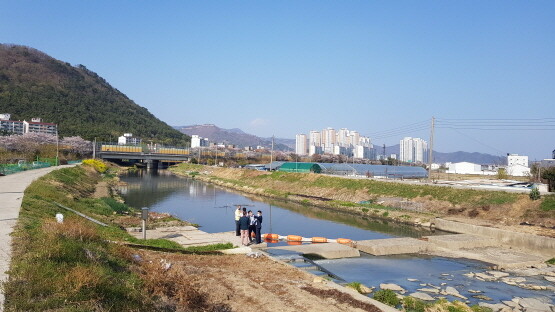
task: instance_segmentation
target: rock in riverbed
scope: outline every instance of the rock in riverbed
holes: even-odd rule
[[[438,289],[434,288],[423,288],[419,289],[416,289],[421,292],[426,292],[430,293],[439,294],[440,291]]]
[[[492,309],[493,312],[504,311],[513,311],[509,307],[503,304],[499,303],[495,304],[491,304],[483,302],[479,302],[479,306],[488,308]]]
[[[417,292],[410,294],[410,296],[421,300],[427,301],[431,301],[436,300],[433,297],[425,293],[420,292]]]
[[[402,293],[405,293],[406,291],[405,289],[398,285],[396,284],[391,283],[387,284],[380,284],[380,289],[388,289],[394,291],[398,291]]]
[[[519,304],[526,310],[546,311],[550,311],[553,306],[553,305],[543,302],[538,299],[534,298],[524,298],[519,300]]]
[[[480,295],[473,295],[472,297],[482,300],[488,301],[492,301],[493,299],[489,297],[482,294],[478,294]]]
[[[448,286],[447,288],[446,286],[445,293],[446,295],[450,295],[456,297],[466,300],[467,298],[467,297],[460,295],[459,291],[454,288],[455,287]]]

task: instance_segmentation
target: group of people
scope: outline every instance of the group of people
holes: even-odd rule
[[[247,212],[246,208],[239,205],[237,205],[237,209],[235,211],[236,236],[241,236],[241,241],[243,246],[247,246],[253,243],[252,234],[254,231],[255,235],[255,243],[260,245],[261,241],[261,226],[263,218],[262,217],[262,213],[259,209],[255,216],[251,210]]]

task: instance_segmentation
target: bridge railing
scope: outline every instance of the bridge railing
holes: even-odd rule
[[[101,142],[97,143],[96,150],[101,153],[104,152],[131,153],[136,154],[136,153],[155,154],[180,155],[190,155],[191,153],[190,148],[181,147],[165,146],[157,144],[123,145],[115,143],[109,142]]]

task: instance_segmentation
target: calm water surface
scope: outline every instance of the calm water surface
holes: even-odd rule
[[[405,236],[418,237],[425,235],[434,235],[428,230],[420,230],[411,226],[401,225],[357,217],[296,204],[268,200],[264,198],[243,196],[197,180],[175,176],[168,172],[162,170],[157,172],[141,171],[135,174],[126,174],[120,179],[128,184],[119,188],[127,204],[135,208],[148,207],[157,212],[166,212],[176,216],[180,219],[199,224],[201,230],[211,233],[229,231],[234,230],[234,205],[238,204],[246,206],[247,210],[261,210],[263,214],[262,233],[270,232],[285,235],[293,234],[308,237],[319,236],[331,238],[343,237],[358,240]]]
[[[175,176],[164,170],[156,172],[141,171],[135,174],[127,174],[120,178],[128,184],[120,189],[127,204],[135,208],[148,207],[153,211],[170,213],[184,220],[199,224],[204,232],[215,232],[234,231],[234,205],[241,204],[254,211],[262,210],[264,219],[262,233],[272,232],[282,235],[294,234],[306,237],[319,236],[334,238],[342,237],[357,240],[374,239],[394,237],[418,237],[433,234],[428,230],[422,230],[412,227],[372,220],[286,202],[273,201],[263,198],[245,196],[196,180]],[[493,299],[490,303],[508,300],[516,296],[527,297],[539,297],[550,301],[553,294],[549,291],[531,291],[497,282],[483,282],[461,275],[470,272],[482,272],[488,269],[486,263],[470,260],[408,255],[379,257],[362,253],[360,258],[329,260],[319,260],[317,263],[347,282],[361,282],[368,286],[379,287],[379,283],[397,283],[411,292],[423,287],[421,283],[456,287],[472,304],[480,301],[472,297],[468,289],[480,290]],[[535,284],[546,284],[547,281],[527,279]],[[409,282],[406,278],[417,278],[419,282]]]

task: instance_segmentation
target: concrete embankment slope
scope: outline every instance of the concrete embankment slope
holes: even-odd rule
[[[541,236],[511,231],[490,227],[476,225],[436,218],[434,222],[437,229],[452,232],[466,234],[470,234],[488,237],[495,240],[500,245],[520,248],[533,251],[538,254],[550,257],[555,256],[555,238]]]
[[[6,272],[9,268],[12,250],[11,245],[11,234],[15,225],[16,225],[20,210],[24,191],[34,180],[52,171],[66,167],[71,167],[76,165],[64,165],[66,166],[52,167],[20,172],[12,175],[0,176],[0,281],[5,281],[8,276]],[[3,291],[0,287],[0,311],[3,311],[4,295]]]

